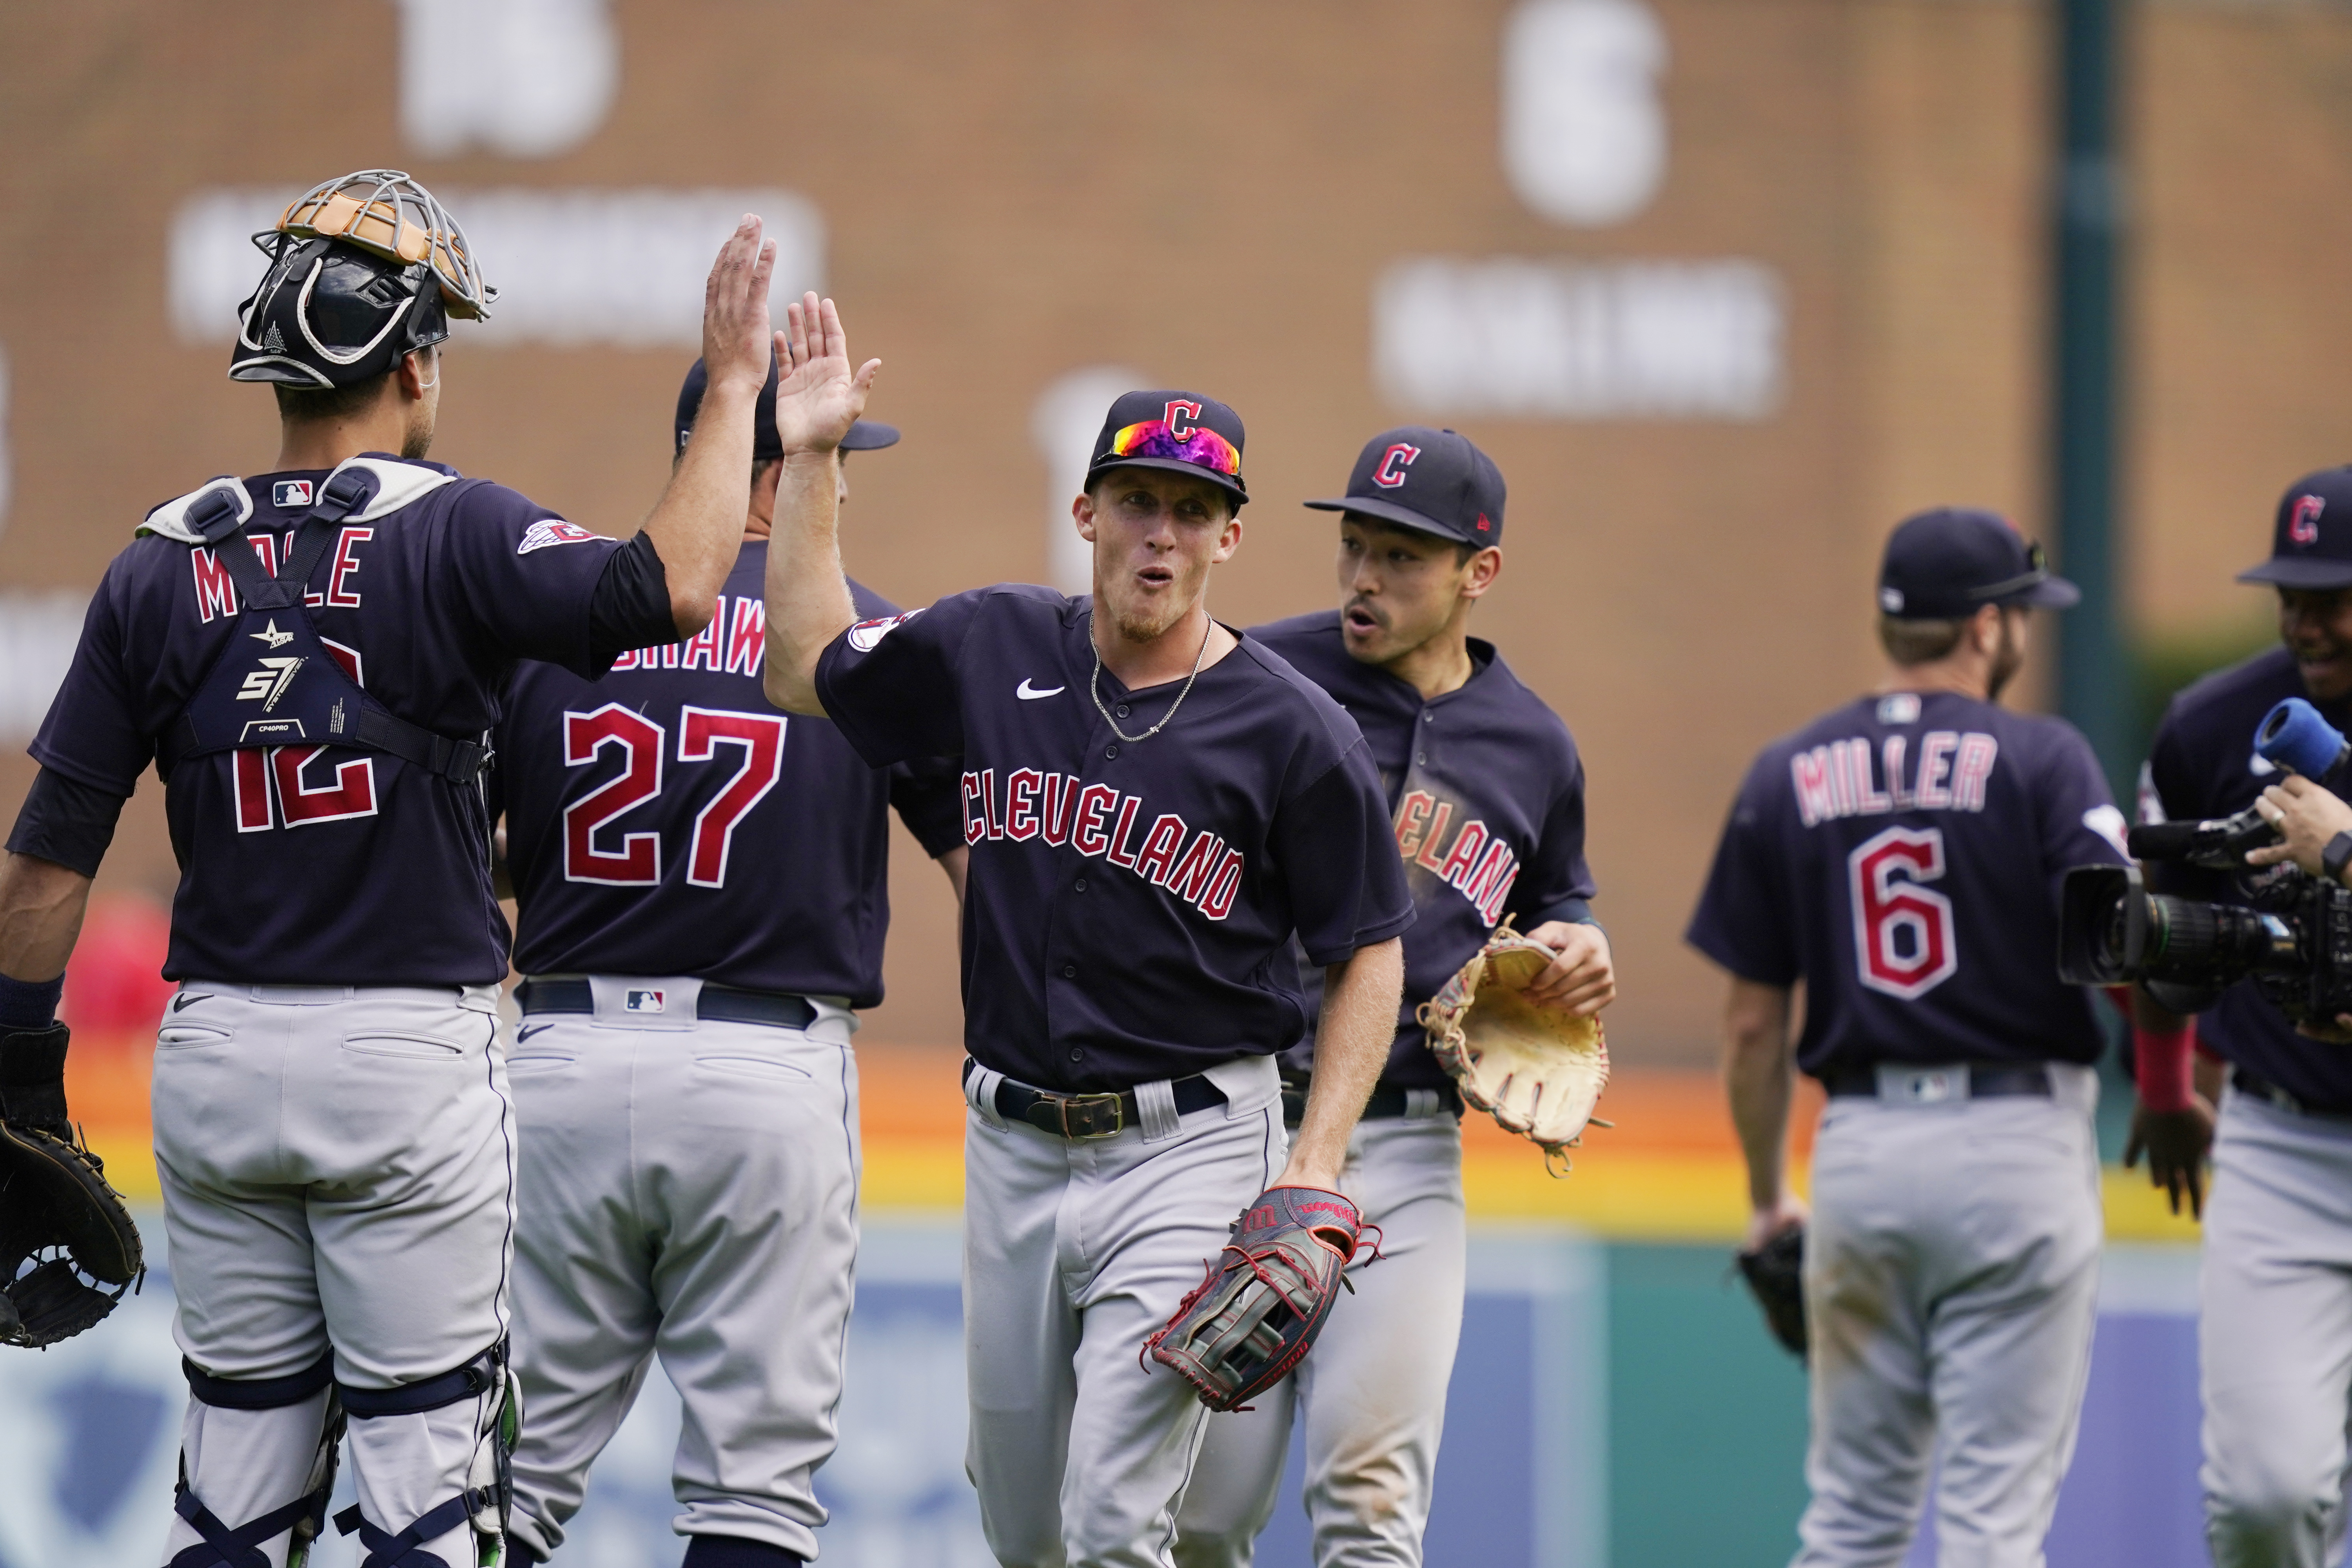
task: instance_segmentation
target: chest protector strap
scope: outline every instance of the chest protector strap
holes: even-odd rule
[[[309,578],[343,518],[364,508],[378,488],[378,479],[362,467],[338,470],[297,527],[277,575],[268,575],[244,531],[236,505],[219,489],[205,493],[189,508],[184,522],[210,544],[236,586],[241,612],[228,644],[159,742],[159,757],[167,772],[184,758],[236,750],[320,743],[388,754],[462,785],[474,783],[491,754],[485,741],[446,737],[401,719],[363,690],[320,640],[304,601]]]

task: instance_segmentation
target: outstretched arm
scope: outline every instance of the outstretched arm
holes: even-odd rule
[[[819,717],[824,711],[814,684],[819,655],[856,619],[842,565],[837,537],[835,450],[864,408],[880,362],[869,361],[852,374],[844,331],[835,303],[811,293],[787,310],[787,331],[776,334],[776,353],[785,368],[776,396],[776,424],[784,454],[766,567],[765,694],[771,702],[791,712]]]
[[[761,219],[747,214],[720,251],[707,283],[702,347],[709,384],[689,442],[658,504],[642,526],[664,566],[677,632],[681,639],[701,630],[712,618],[719,593],[740,552],[752,463],[754,407],[769,367],[771,328],[768,298],[776,245],[762,239]]]
[[[1324,1001],[1316,1038],[1315,1068],[1301,1123],[1292,1143],[1289,1160],[1276,1184],[1337,1189],[1349,1138],[1390,1056],[1404,976],[1402,938],[1393,938],[1355,951],[1345,963],[1327,968]]]

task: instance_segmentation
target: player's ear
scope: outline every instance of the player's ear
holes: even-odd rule
[[[1242,539],[1243,525],[1237,513],[1229,512],[1220,534],[1217,547],[1212,557],[1212,563],[1221,563],[1230,559],[1237,550]]]
[[[1072,504],[1072,513],[1079,537],[1092,543],[1097,540],[1096,508],[1091,490],[1080,492]]]
[[[1500,545],[1490,545],[1476,552],[1465,565],[1465,574],[1461,592],[1464,597],[1475,599],[1484,595],[1500,576],[1503,567],[1503,553]]]

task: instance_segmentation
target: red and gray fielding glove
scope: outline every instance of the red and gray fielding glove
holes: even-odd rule
[[[1355,1205],[1339,1194],[1307,1187],[1284,1186],[1268,1189],[1252,1203],[1232,1227],[1233,1239],[1206,1268],[1204,1280],[1184,1298],[1171,1321],[1145,1342],[1144,1352],[1192,1383],[1202,1402],[1213,1411],[1232,1410],[1278,1383],[1306,1356],[1326,1319],[1365,1226]]]

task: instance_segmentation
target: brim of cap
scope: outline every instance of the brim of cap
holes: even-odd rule
[[[1089,484],[1101,474],[1121,468],[1139,468],[1159,469],[1199,477],[1217,484],[1238,500],[1245,502],[1248,498],[1245,487],[1234,479],[1202,466],[1171,458],[1118,458],[1089,467],[1087,477]]]
[[[2058,609],[2071,608],[2079,604],[2082,596],[2080,588],[2069,580],[2051,575],[2022,593],[2001,601],[2005,605],[2023,605]]]
[[[2240,583],[2318,590],[2352,587],[2352,562],[2320,559],[2274,558],[2238,574],[2235,580]]]
[[[855,451],[882,449],[895,445],[901,439],[898,428],[885,424],[858,420],[854,423],[839,445],[843,449]]]
[[[1360,513],[1416,531],[1429,533],[1460,542],[1475,542],[1471,535],[1458,528],[1448,526],[1402,504],[1375,498],[1356,497],[1309,500],[1302,504],[1312,510]]]

